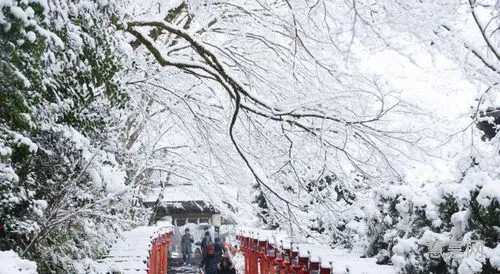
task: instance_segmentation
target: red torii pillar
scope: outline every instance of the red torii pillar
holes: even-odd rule
[[[309,257],[300,257],[298,251],[293,251],[290,249],[285,249],[281,252],[266,241],[259,241],[252,237],[245,237],[239,234],[237,238],[240,242],[241,250],[244,254],[245,262],[245,274],[331,274],[331,267],[321,267],[321,262],[311,262]],[[276,267],[279,266],[279,273],[276,273]]]
[[[299,271],[298,269],[297,274],[310,274],[309,265],[310,262],[309,257],[299,257],[298,261],[299,267],[300,265]]]
[[[240,250],[243,252],[245,265],[245,274],[250,274],[251,270],[250,271],[251,265],[251,261],[250,263],[251,258],[250,251],[251,253],[250,244],[250,239],[249,237],[241,236],[239,237],[240,241]]]
[[[250,274],[259,274],[259,265],[258,252],[259,254],[258,245],[258,240],[252,238],[251,241],[251,250],[250,255],[251,261],[250,259],[251,269]]]
[[[270,274],[276,274],[276,267],[281,263],[276,260],[278,259],[280,254],[279,249],[275,248],[273,248],[271,249],[275,252],[270,251],[271,254],[269,255],[270,265]]]
[[[271,245],[267,242],[268,246],[266,248],[265,260],[266,262],[266,274],[275,274],[275,267],[274,260],[276,259],[277,249],[276,249]]]
[[[283,252],[279,252],[279,257],[278,255],[274,261],[273,274],[277,274],[281,274],[282,272],[282,267],[284,260],[283,256],[284,256]],[[276,272],[276,267],[279,267],[279,272],[277,273]]]
[[[170,232],[161,235],[152,240],[152,245],[150,251],[150,255],[148,263],[148,274],[167,274],[168,262],[168,249],[170,244],[172,233]]]
[[[331,274],[331,268],[328,267],[326,268],[321,267],[319,273],[320,274]]]
[[[320,264],[322,263],[318,262],[310,262],[309,270],[311,274],[315,274],[313,273],[319,274],[320,268]]]
[[[260,269],[260,274],[268,274],[268,264],[266,256],[267,254],[267,245],[268,247],[267,241],[261,241],[259,240],[257,244],[257,258],[259,263]]]
[[[250,274],[251,272],[251,243],[250,245],[251,240],[249,237],[245,237],[244,241],[245,243],[245,274]]]

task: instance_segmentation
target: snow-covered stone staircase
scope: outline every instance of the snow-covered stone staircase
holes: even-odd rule
[[[113,271],[117,273],[130,274],[147,274],[148,269],[147,265],[149,257],[149,253],[151,246],[151,240],[161,233],[167,232],[170,228],[154,226],[141,226],[129,231],[125,232],[122,238],[115,243],[107,256],[105,256],[101,263],[105,264]]]

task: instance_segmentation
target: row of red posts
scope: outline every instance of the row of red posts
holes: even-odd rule
[[[237,235],[237,239],[240,243],[240,250],[243,252],[245,261],[245,274],[331,274],[332,264],[328,267],[322,267],[320,262],[311,261],[309,253],[306,257],[300,256],[298,250],[294,251],[292,247],[288,248],[280,247],[271,244],[267,241],[263,241],[253,237]]]
[[[148,274],[167,274],[168,262],[168,251],[171,240],[173,234],[171,231],[166,233],[162,234],[152,240],[151,245],[150,254],[148,264]]]

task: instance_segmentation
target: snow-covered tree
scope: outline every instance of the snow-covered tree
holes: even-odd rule
[[[379,256],[381,262],[393,263],[404,273],[432,271],[435,262],[427,261],[425,246],[430,236],[440,240],[467,237],[486,240],[489,261],[439,261],[439,268],[464,273],[470,269],[494,267],[498,248],[494,242],[498,201],[492,188],[497,182],[498,137],[494,112],[498,106],[498,3],[492,0],[442,1],[375,1],[371,0],[267,1],[226,0],[118,1],[26,1],[21,0],[0,2],[0,85],[0,188],[2,197],[0,208],[1,249],[14,249],[22,255],[37,261],[40,272],[90,272],[93,259],[103,254],[121,228],[149,218],[140,207],[142,196],[169,184],[192,183],[203,190],[226,217],[247,217],[247,223],[258,224],[258,217],[269,227],[287,229],[295,240],[316,241],[362,249],[367,256]],[[438,180],[417,172],[435,167],[446,169]],[[451,167],[460,170],[454,174],[444,174]]]
[[[168,112],[182,117],[183,130],[195,144],[186,145],[199,151],[209,146],[202,155],[219,160],[223,166],[237,161],[249,168],[254,181],[245,187],[254,186],[256,210],[271,227],[280,224],[305,236],[323,239],[328,238],[335,244],[350,237],[342,220],[346,211],[381,185],[409,185],[405,172],[417,162],[432,165],[433,158],[458,152],[465,143],[465,133],[469,128],[478,139],[473,119],[488,120],[479,113],[495,106],[496,52],[495,3],[467,1],[453,2],[418,1],[414,3],[369,1],[323,1],[298,3],[284,0],[262,3],[247,1],[183,1],[160,4],[154,1],[132,7],[115,22],[130,43],[133,54],[140,61],[145,73],[133,82],[160,105],[168,106]],[[423,99],[417,97],[414,87],[398,86],[407,75],[391,75],[374,70],[366,59],[370,54],[392,58],[439,84],[422,87],[470,98],[457,121],[440,117],[448,107],[426,106],[433,101],[427,90]],[[461,87],[439,79],[450,75],[455,79],[466,79]],[[183,154],[189,167],[195,158],[205,170],[207,164],[194,155]],[[236,184],[242,184],[249,176],[244,174]],[[225,181],[238,176],[223,174]],[[325,189],[321,184],[335,178]],[[171,103],[172,98],[178,98],[182,103]],[[185,121],[189,118],[194,118],[195,123]],[[408,220],[408,226],[417,225]]]
[[[1,191],[0,220],[2,227],[1,250],[13,249],[23,256],[38,262],[38,272],[43,273],[88,273],[91,269],[92,261],[105,253],[121,229],[130,225],[131,198],[129,188],[126,184],[126,164],[117,160],[122,151],[118,136],[122,129],[129,100],[128,92],[119,81],[121,52],[117,48],[110,19],[114,9],[112,3],[77,1],[12,1],[2,2],[0,15],[2,84],[0,126],[0,146],[1,152],[0,187]]]

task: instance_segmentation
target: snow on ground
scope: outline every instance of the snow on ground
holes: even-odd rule
[[[152,239],[161,234],[172,231],[172,226],[162,223],[161,225],[151,226],[141,226],[129,231],[125,232],[122,238],[115,243],[106,258],[100,262],[110,270],[117,271],[124,274],[147,274],[147,263]]]
[[[28,260],[21,259],[18,254],[13,251],[9,250],[10,251],[0,251],[0,274],[37,274],[37,267],[36,263]]]
[[[392,266],[386,265],[378,265],[375,258],[360,258],[360,254],[350,252],[350,251],[342,249],[332,249],[328,246],[316,244],[308,244],[294,243],[292,247],[298,248],[300,256],[305,256],[309,253],[311,257],[311,261],[316,262],[320,261],[322,267],[329,267],[332,261],[332,274],[349,274],[353,273],[360,274],[392,274],[396,273]],[[241,234],[248,237],[257,238],[262,241],[267,241],[275,246],[282,246],[286,247],[290,246],[290,239],[286,232],[282,231],[261,230],[257,229],[243,228],[238,228]]]

